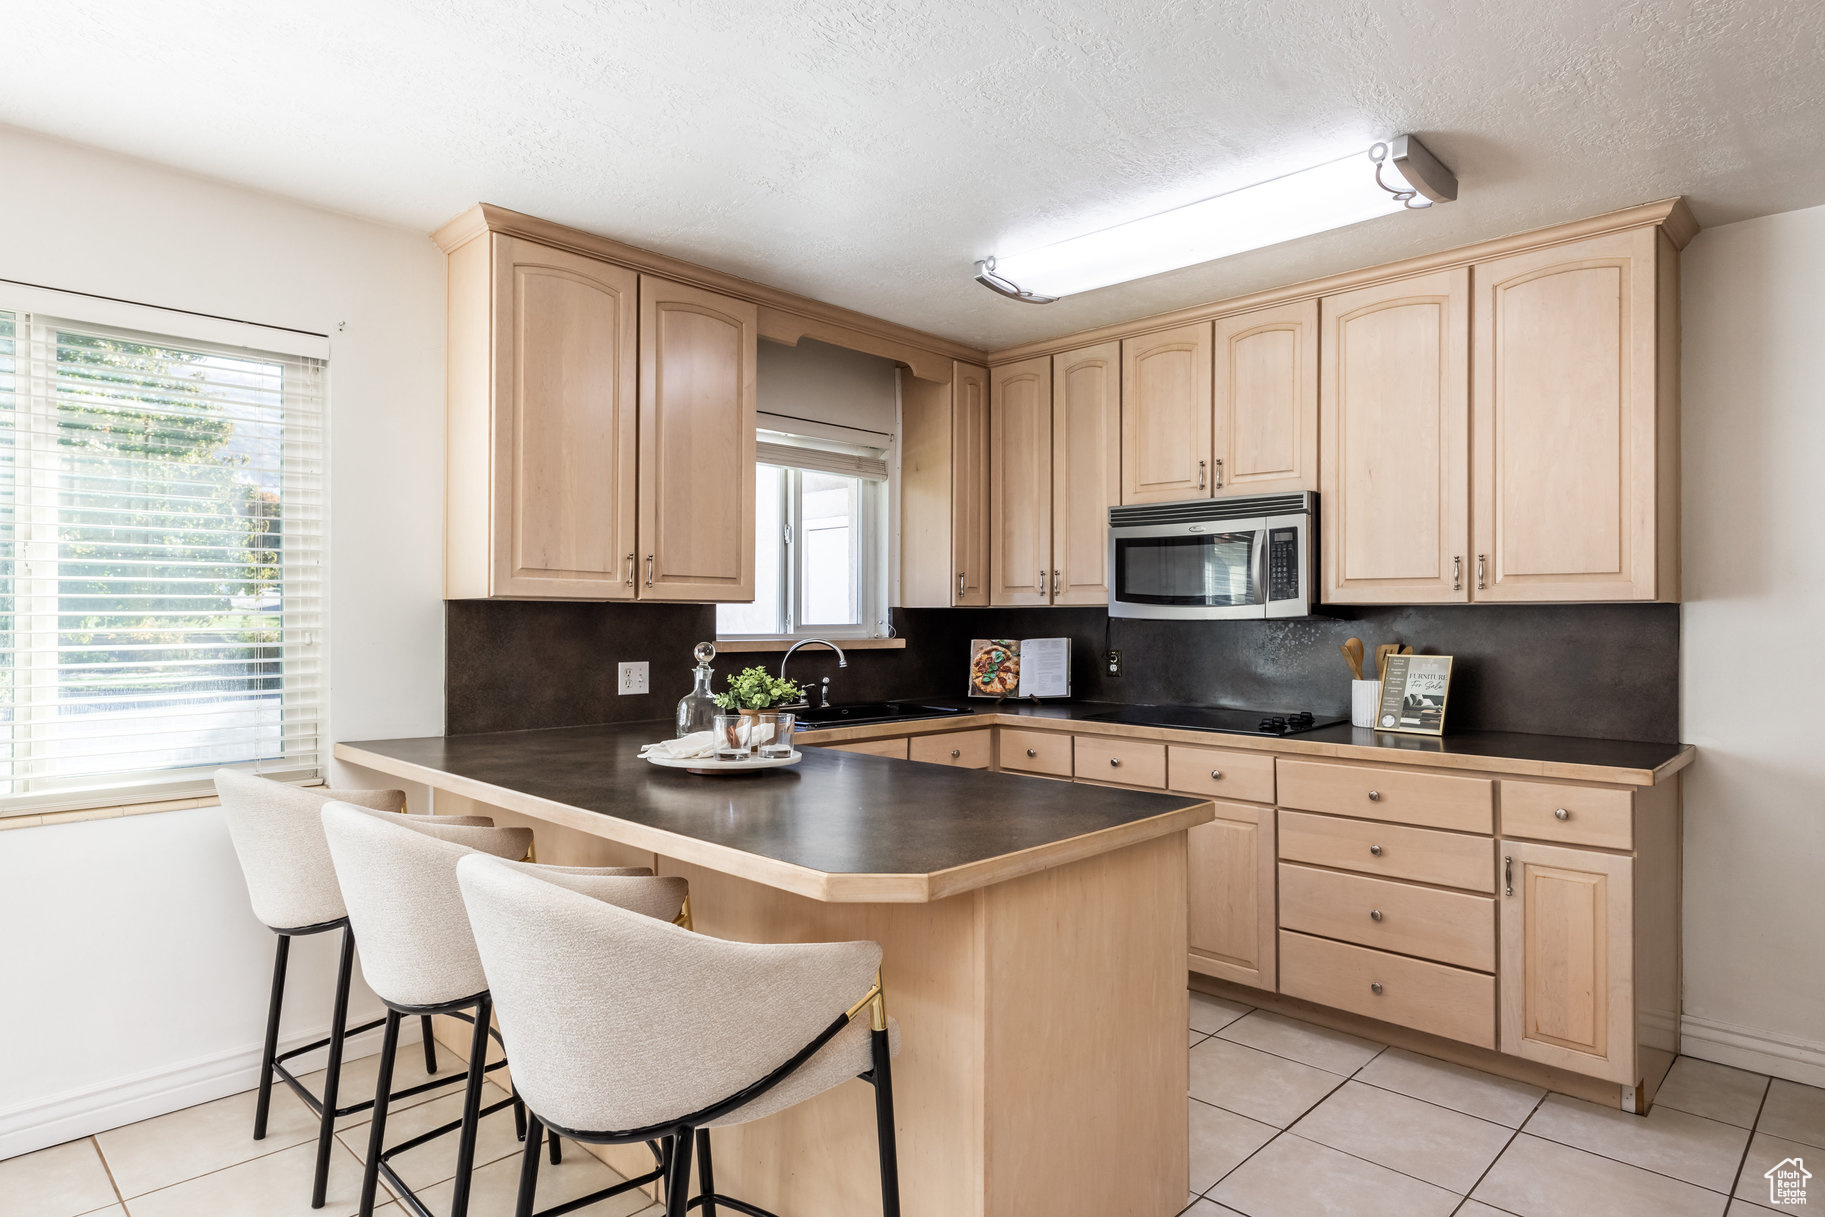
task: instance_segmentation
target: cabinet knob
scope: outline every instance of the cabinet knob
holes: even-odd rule
[[[960,757],[960,749],[954,749],[950,750],[950,758],[956,759]]]
[[[1381,982],[1373,980],[1370,984],[1370,989],[1373,994],[1380,995],[1383,993],[1383,986]]]
[[[1212,780],[1221,780],[1223,775],[1221,769],[1214,769],[1210,771],[1210,776]]]
[[[1026,756],[1030,758],[1034,758],[1038,755],[1035,748],[1029,748],[1025,750],[1026,752]]]
[[[1371,844],[1368,849],[1372,856],[1378,857],[1382,855],[1384,849],[1378,844]]]
[[[1564,821],[1569,820],[1570,816],[1570,812],[1564,808],[1557,808],[1554,813],[1557,820]]]
[[[1122,764],[1120,758],[1116,757],[1112,757],[1109,762],[1112,767],[1118,767]]]
[[[1378,790],[1373,790],[1368,791],[1368,799],[1372,802],[1379,802],[1381,796]]]
[[[1370,914],[1371,920],[1380,923],[1383,919],[1383,914],[1381,910],[1377,909],[1371,909]]]

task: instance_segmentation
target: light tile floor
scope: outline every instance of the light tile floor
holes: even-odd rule
[[[1825,1091],[1688,1058],[1677,1061],[1651,1114],[1641,1118],[1194,992],[1190,1020],[1191,1217],[1756,1217],[1796,1209],[1771,1206],[1763,1172],[1789,1157],[1805,1158],[1825,1185]],[[368,1122],[358,1115],[339,1127],[326,1208],[307,1208],[316,1126],[302,1104],[284,1087],[275,1090],[268,1138],[251,1141],[252,1091],[0,1162],[0,1212],[9,1217],[344,1217],[354,1214]],[[509,1111],[483,1122],[471,1208],[474,1217],[506,1217],[512,1210],[519,1156]],[[614,1172],[575,1146],[561,1167],[541,1169],[540,1205],[555,1204],[614,1182]],[[436,1213],[448,1207],[454,1146],[445,1138],[395,1161]],[[403,1136],[452,1117],[460,1100],[440,1091],[398,1109],[390,1123]],[[595,1217],[659,1217],[635,1194],[586,1210]],[[371,1089],[375,1057],[345,1065],[345,1094]],[[398,1086],[425,1077],[414,1045],[398,1058]],[[376,1217],[404,1217],[390,1203]],[[504,1095],[489,1082],[488,1102]]]

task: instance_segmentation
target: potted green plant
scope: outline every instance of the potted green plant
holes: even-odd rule
[[[715,695],[716,706],[726,711],[737,711],[744,719],[777,721],[777,707],[798,701],[802,695],[796,682],[773,676],[762,667],[754,666],[728,677],[726,691]]]

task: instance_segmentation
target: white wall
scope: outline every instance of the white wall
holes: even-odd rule
[[[0,278],[329,334],[331,343],[329,740],[442,732],[443,611],[441,602],[443,264],[429,238],[0,127]],[[253,919],[218,810],[204,809],[0,832],[0,1123],[0,1158],[253,1085],[264,1018],[273,936]],[[324,935],[295,946],[285,1032],[296,1043],[327,1028],[334,944]],[[335,781],[382,785],[341,771]],[[378,1004],[362,989],[357,1005],[371,1012]]]
[[[1825,647],[1815,636],[1825,621],[1825,307],[1825,207],[1732,224],[1701,233],[1683,255],[1683,346],[1684,606],[1681,650],[1683,738],[1701,750],[1685,780],[1685,1048],[1693,1054],[1825,1085]]]

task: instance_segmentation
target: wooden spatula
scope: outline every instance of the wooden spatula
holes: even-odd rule
[[[1374,679],[1381,680],[1385,679],[1385,665],[1388,657],[1399,652],[1400,644],[1396,643],[1381,644],[1376,648],[1374,664],[1377,675]]]
[[[1351,637],[1341,644],[1340,648],[1355,679],[1359,680],[1363,679],[1364,644],[1359,638]]]

